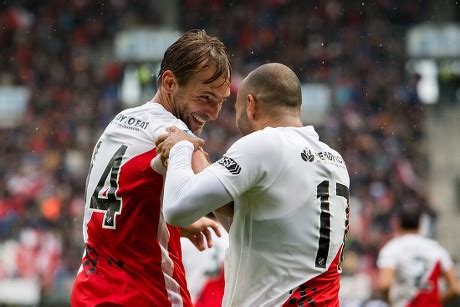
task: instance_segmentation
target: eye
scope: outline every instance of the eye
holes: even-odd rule
[[[211,100],[212,99],[210,95],[203,95],[199,97],[202,98],[200,99],[207,101]]]

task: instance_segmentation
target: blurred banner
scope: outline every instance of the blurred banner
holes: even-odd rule
[[[413,28],[408,31],[407,44],[406,46],[409,56],[414,57],[432,57],[436,58],[445,57],[456,57],[460,56],[460,25],[452,24],[442,26],[430,24],[426,24],[413,27]]]
[[[406,66],[407,71],[412,74],[418,74],[419,80],[416,86],[417,94],[421,102],[425,104],[433,104],[438,102],[440,94],[440,90],[439,86],[438,77],[439,70],[438,65],[436,61],[431,59],[424,59],[421,58],[409,60]]]
[[[153,62],[160,61],[163,57],[164,53],[168,47],[180,37],[180,32],[168,29],[161,29],[139,28],[124,31],[117,35],[115,39],[115,53],[117,58],[126,62]]]
[[[331,102],[331,91],[330,87],[324,84],[305,83],[301,85],[302,97],[301,114],[302,122],[305,124],[311,124],[315,125],[323,123],[327,114],[327,112]]]
[[[0,128],[12,128],[18,126],[21,122],[21,120],[27,108],[28,101],[30,96],[30,92],[27,87],[19,86],[0,86]]]

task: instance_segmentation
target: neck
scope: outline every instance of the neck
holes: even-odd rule
[[[289,115],[277,115],[279,116],[274,116],[263,118],[261,118],[259,122],[255,125],[256,130],[261,130],[267,127],[274,127],[272,128],[281,127],[303,127],[303,124],[299,116]]]
[[[414,234],[419,234],[419,229],[399,229],[398,233],[400,234],[398,235]]]
[[[177,117],[176,110],[174,106],[172,97],[161,88],[159,88],[155,95],[152,99],[151,102],[157,103],[161,105],[168,111]]]

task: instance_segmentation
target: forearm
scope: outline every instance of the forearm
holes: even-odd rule
[[[200,150],[195,150],[192,155],[192,165],[191,163],[192,169],[195,174],[200,172],[204,170],[206,167],[210,165],[210,163],[207,158],[205,153],[202,150],[198,149]]]
[[[460,287],[459,287],[454,269],[447,270],[449,271],[444,272],[444,277],[447,283],[447,290],[444,294],[443,292],[442,298],[443,302],[447,302],[448,301],[454,297],[460,295]]]
[[[395,269],[392,267],[386,267],[388,268],[383,268],[379,270],[379,274],[377,282],[377,287],[378,293],[383,300],[387,302],[389,302],[389,290],[391,286],[394,281]]]
[[[227,232],[229,232],[233,221],[234,209],[234,202],[232,201],[224,206],[213,211],[214,216],[215,216]]]
[[[163,211],[166,219],[170,224],[180,226],[186,226],[191,224],[208,213],[232,201],[232,198],[212,172],[206,170],[198,174],[194,174],[191,164],[191,160],[194,148],[189,142],[180,142],[171,149],[169,159],[169,163],[166,177],[163,202]]]

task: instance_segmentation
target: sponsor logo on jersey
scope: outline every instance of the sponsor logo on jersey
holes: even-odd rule
[[[344,162],[341,156],[330,152],[325,151],[323,152],[318,152],[317,154],[320,159],[324,161],[329,161],[334,162],[340,164],[344,164]]]
[[[312,154],[311,150],[307,148],[305,148],[301,154],[301,157],[304,161],[309,162],[315,161],[314,160],[315,157],[314,154]]]
[[[224,156],[217,162],[217,163],[223,166],[229,170],[231,174],[238,175],[241,171],[241,167],[238,165],[236,161],[235,161],[231,158]]]
[[[139,128],[145,130],[149,124],[149,122],[144,121],[131,116],[128,116],[123,114],[119,114],[115,117],[114,121],[120,125],[121,126],[126,128],[138,130]]]

